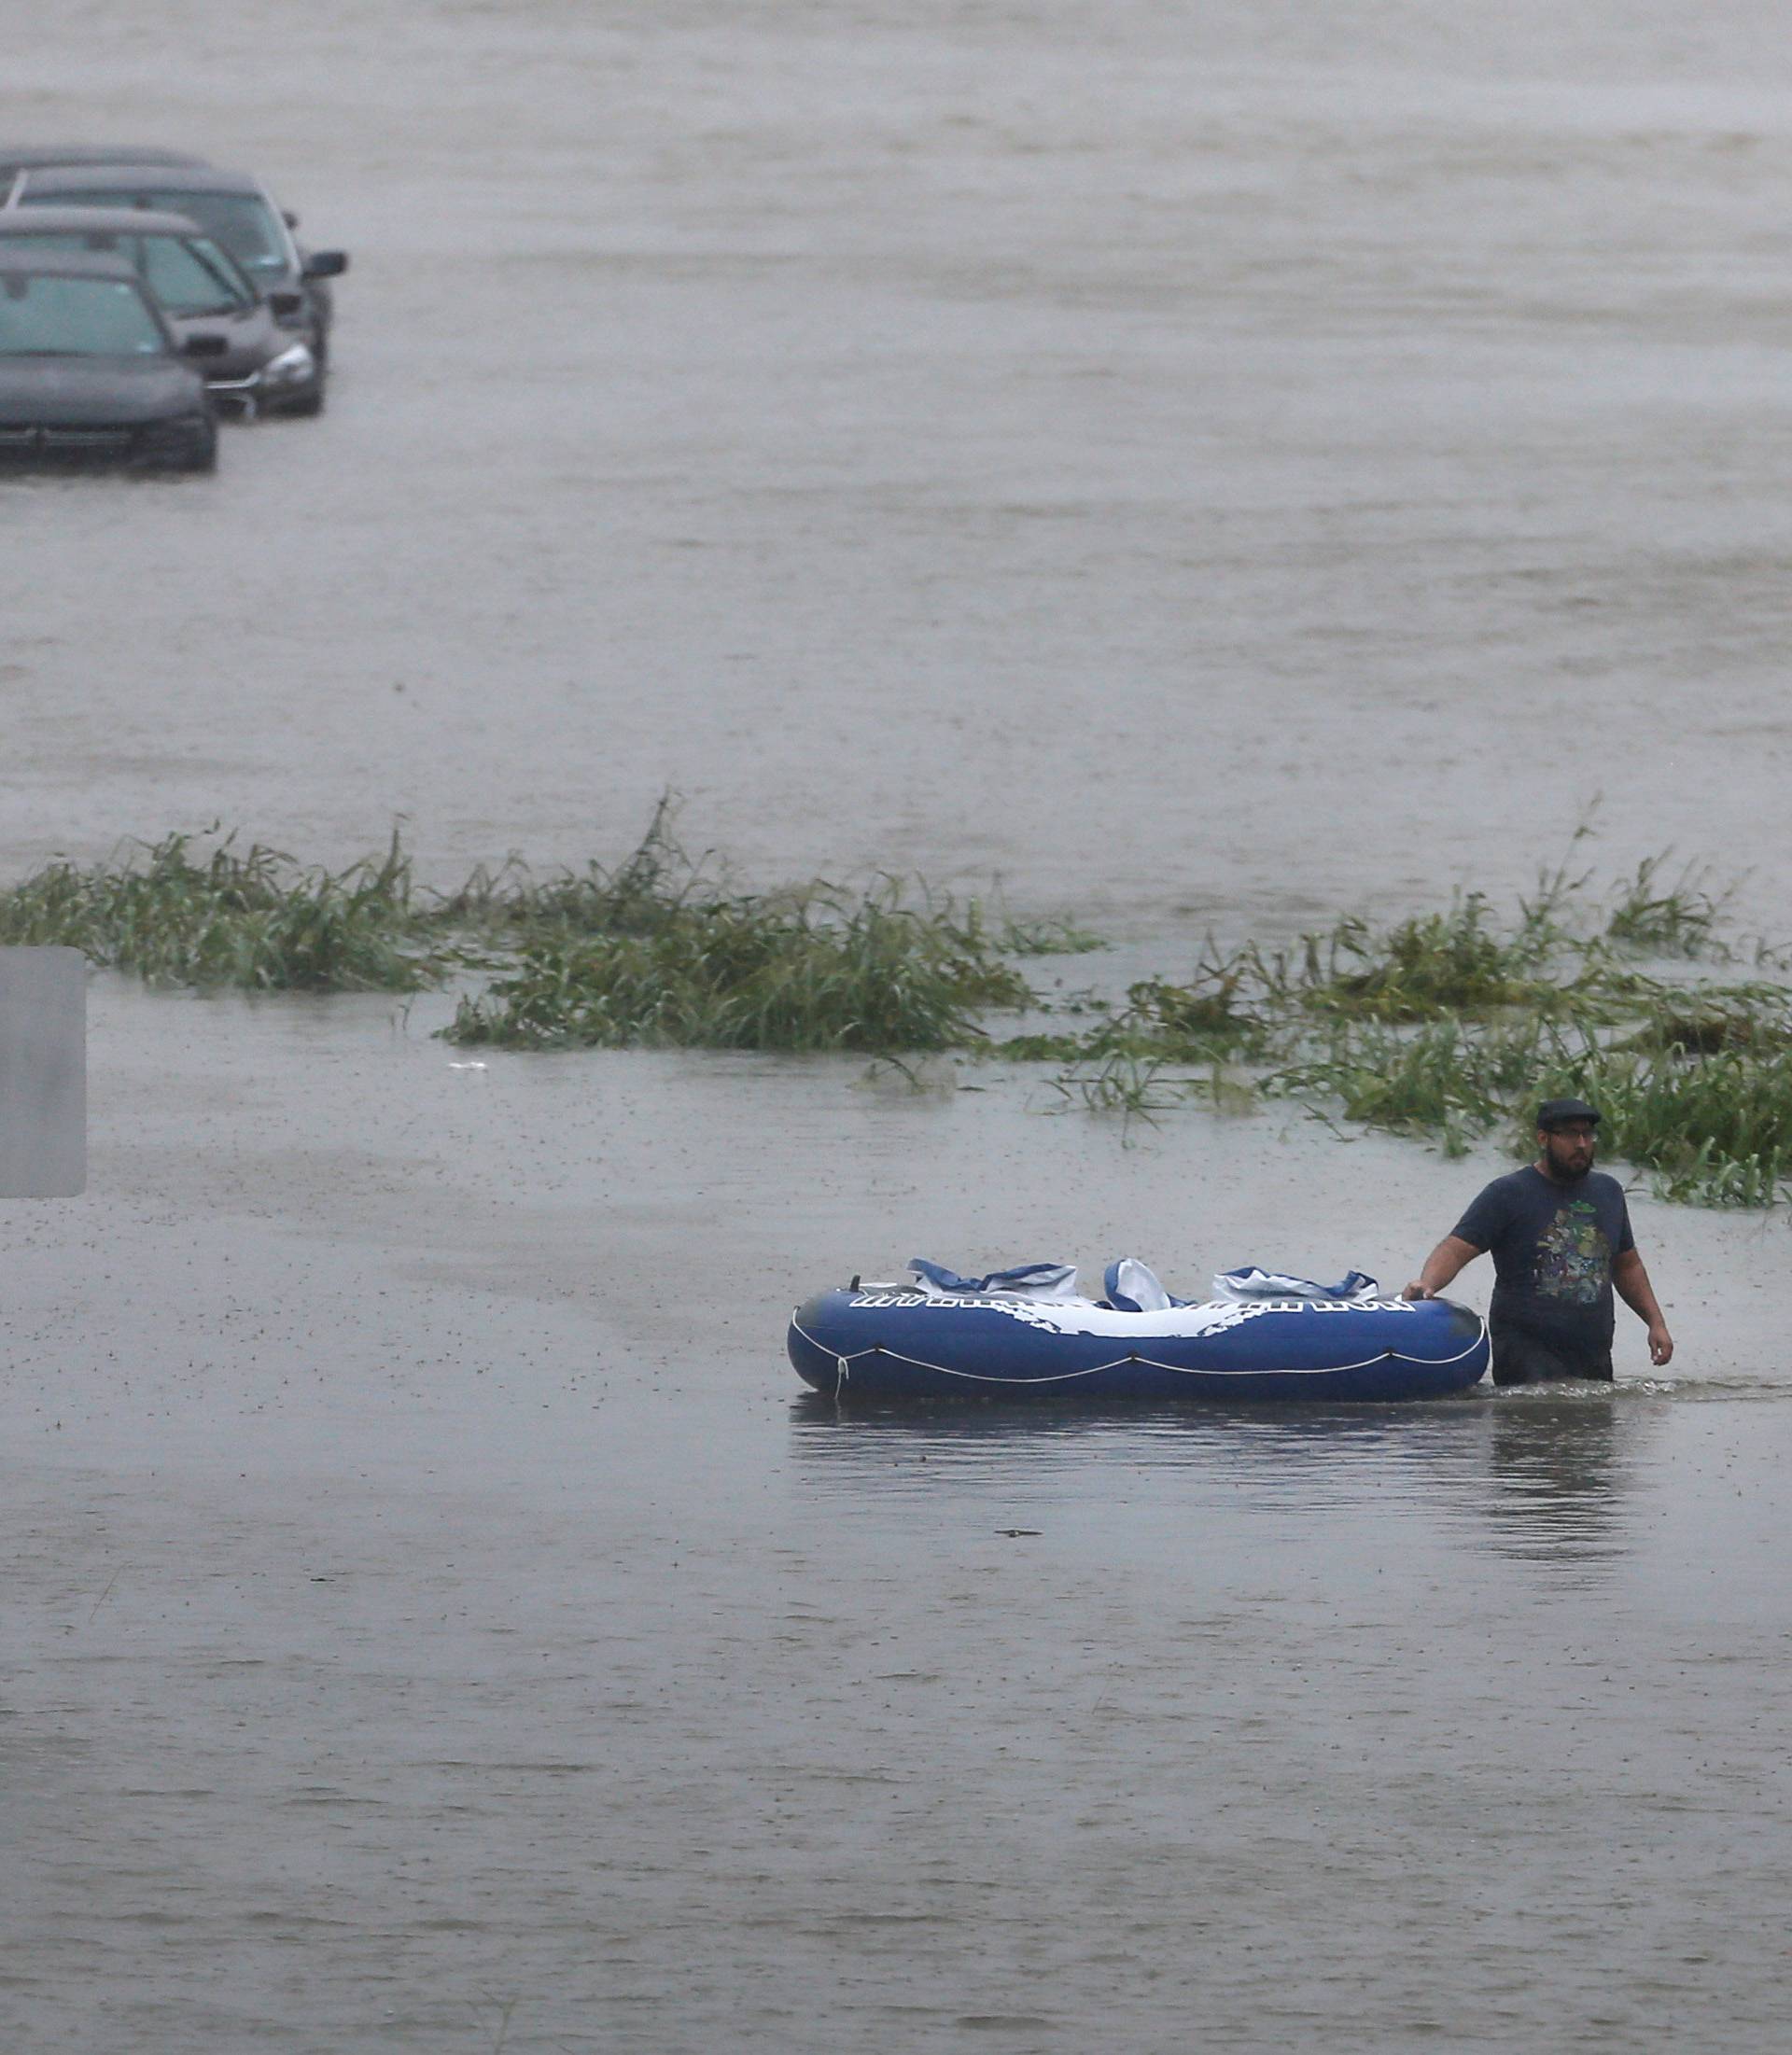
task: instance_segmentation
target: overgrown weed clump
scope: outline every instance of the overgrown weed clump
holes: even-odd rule
[[[1634,1037],[1621,1044],[1586,1033],[1555,1037],[1555,1046],[1546,1051],[1545,1093],[1586,1096],[1602,1109],[1601,1145],[1611,1153],[1653,1173],[1656,1192],[1670,1200],[1713,1206],[1766,1207],[1792,1194],[1792,1048],[1783,1039],[1752,1048],[1689,1049],[1677,1040],[1639,1047]],[[1531,1143],[1519,1126],[1513,1147],[1527,1153]]]
[[[725,881],[713,874],[709,857],[693,860],[678,841],[674,830],[677,804],[670,795],[663,795],[638,845],[620,864],[608,868],[593,860],[581,871],[563,871],[540,879],[515,855],[497,870],[477,869],[457,892],[440,901],[437,919],[497,946],[572,941],[594,936],[647,936],[663,932],[694,904],[713,903],[726,897]]]
[[[919,1053],[971,1046],[983,1040],[982,1014],[1030,1005],[1034,996],[1010,957],[1082,947],[1090,940],[1062,922],[1018,923],[884,877],[859,890],[821,881],[778,894],[743,891],[711,858],[693,859],[675,839],[671,801],[662,800],[642,840],[623,862],[539,877],[518,860],[475,872],[451,895],[420,892],[397,833],[385,855],[331,874],[258,843],[242,852],[230,835],[202,854],[195,836],[174,833],[152,846],[125,846],[111,861],[86,868],[56,860],[0,896],[0,943],[72,944],[98,965],[134,973],[156,985],[213,988],[421,991],[458,971],[485,973],[484,989],[460,1000],[448,1040],[517,1048],[663,1046]]]
[[[0,944],[76,946],[96,964],[135,973],[153,985],[268,990],[419,990],[438,980],[442,967],[428,947],[415,904],[410,865],[395,834],[384,859],[370,859],[335,873],[305,865],[260,843],[239,853],[229,836],[203,857],[193,854],[194,836],[175,832],[152,846],[127,845],[121,860],[84,868],[58,859],[0,896]]]
[[[1351,915],[1280,950],[1205,947],[1186,976],[1136,979],[1119,1000],[1084,991],[1049,1002],[1031,990],[1015,959],[1100,947],[1100,939],[1065,921],[1030,921],[885,876],[853,888],[820,880],[782,893],[746,891],[712,856],[693,857],[677,842],[671,800],[663,798],[641,842],[621,863],[538,876],[517,858],[444,895],[419,891],[397,834],[384,855],[329,873],[267,846],[174,834],[89,869],[58,860],[0,895],[0,944],[63,944],[160,986],[415,993],[457,972],[483,983],[459,999],[447,1040],[516,1049],[655,1046],[902,1055],[960,1050],[1050,1068],[1057,1104],[1153,1119],[1195,1097],[1233,1111],[1281,1097],[1330,1120],[1433,1139],[1451,1153],[1495,1134],[1527,1153],[1537,1100],[1572,1092],[1601,1105],[1605,1150],[1650,1172],[1664,1196],[1706,1205],[1771,1206],[1792,1191],[1792,956],[1731,934],[1727,893],[1691,866],[1670,880],[1659,857],[1603,898],[1588,873],[1548,872],[1508,916],[1479,892],[1381,929]],[[990,1015],[1026,1010],[1048,1018],[1004,1041],[989,1035]]]
[[[563,931],[525,943],[517,965],[479,997],[463,999],[446,1036],[455,1042],[531,1048],[672,1046],[801,1051],[929,1052],[964,1046],[979,1038],[978,1012],[1026,1005],[1032,996],[1018,973],[991,955],[966,946],[961,933],[936,914],[904,903],[900,886],[889,882],[857,896],[820,884],[791,895],[687,897],[666,904],[657,917],[610,930]]]
[[[1641,860],[1634,875],[1620,888],[1606,923],[1605,937],[1616,945],[1645,955],[1732,961],[1736,950],[1724,932],[1725,919],[1735,890],[1733,886],[1713,892],[1708,867],[1688,864],[1672,886],[1661,883],[1661,874],[1672,860],[1671,850]]]
[[[474,878],[454,905],[515,951],[514,958],[481,995],[462,999],[445,1036],[454,1042],[527,1048],[672,1046],[894,1055],[959,1048],[983,1040],[980,1013],[1031,1004],[1033,993],[1003,955],[1020,944],[974,907],[961,918],[951,902],[887,876],[858,891],[821,880],[784,893],[744,892],[708,855],[693,859],[676,839],[672,801],[663,798],[640,844],[623,863],[539,880],[516,864],[493,878]]]
[[[1451,1154],[1496,1133],[1528,1154],[1539,1099],[1572,1091],[1601,1105],[1605,1149],[1655,1174],[1656,1189],[1673,1199],[1713,1205],[1767,1205],[1792,1194],[1792,989],[1770,978],[1724,984],[1689,972],[1695,962],[1784,968],[1781,953],[1738,943],[1724,926],[1728,900],[1695,868],[1664,884],[1659,858],[1644,863],[1611,900],[1599,897],[1589,874],[1550,872],[1508,917],[1479,893],[1381,930],[1351,916],[1272,955],[1251,944],[1226,958],[1208,949],[1190,988],[1153,980],[1130,988],[1127,1005],[1080,1034],[998,1043],[998,1054],[1057,1061],[1060,1100],[1152,1118],[1187,1098],[1289,1097],[1325,1118],[1435,1139]]]
[[[1344,917],[1327,934],[1304,937],[1291,993],[1312,1011],[1388,1022],[1425,1022],[1445,1014],[1479,1014],[1501,1008],[1547,1005],[1557,993],[1544,968],[1548,944],[1526,926],[1501,931],[1487,900],[1477,892],[1461,899],[1447,912],[1411,918],[1380,934],[1358,917]]]

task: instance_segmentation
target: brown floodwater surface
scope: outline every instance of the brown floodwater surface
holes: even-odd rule
[[[1617,1386],[1337,1413],[851,1416],[804,1393],[781,1355],[790,1306],[854,1271],[1138,1253],[1183,1293],[1239,1262],[1404,1280],[1499,1159],[1337,1136],[1291,1109],[1133,1128],[1064,1112],[1021,1070],[947,1065],[918,1093],[850,1061],[633,1054],[468,1059],[432,1039],[444,1001],[189,1000],[97,978],[91,992],[90,1189],[78,1201],[1,1205],[0,2047],[99,2055],[1001,2050],[1780,2048],[1792,1893],[1785,1494],[1792,1432],[1784,1223],[1633,1206],[1681,1349],[1662,1375],[1622,1314]],[[1543,7],[1058,5],[325,0],[280,17],[216,0],[68,0],[6,42],[0,140],[155,138],[261,169],[317,246],[349,246],[328,413],[230,432],[215,481],[0,480],[0,874],[214,821],[330,863],[381,847],[397,818],[433,883],[518,848],[541,864],[621,857],[668,784],[688,795],[683,829],[763,882],[891,868],[1081,917],[1174,975],[1210,926],[1229,937],[1527,888],[1593,808],[1576,860],[1616,874],[1665,846],[1741,871],[1743,920],[1784,935],[1786,818],[1792,45],[1765,4]]]
[[[1482,2044],[1774,2047],[1788,1886],[1784,1478],[1792,1446],[1778,1227],[1636,1203],[1638,1230],[1682,1335],[1682,1363],[1659,1377],[1627,1319],[1617,1388],[1475,1394],[1429,1406],[1304,1412],[843,1414],[798,1387],[779,1347],[789,1306],[816,1284],[906,1258],[1145,1254],[1183,1288],[1252,1255],[1399,1275],[1496,1159],[1449,1164],[1396,1140],[1340,1142],[1297,1114],[1180,1119],[1156,1133],[1030,1110],[1023,1077],[969,1070],[980,1092],[868,1087],[858,1062],[626,1054],[466,1060],[378,1001],[189,1001],[95,986],[96,1141],[86,1199],[5,1209],[7,1636],[0,1681],[7,2045],[113,2050],[609,2048],[1162,2048],[1199,2017],[1203,2043],[1242,2048]]]
[[[219,478],[203,485],[8,484],[0,503],[9,797],[0,852],[12,862],[216,818],[330,860],[364,853],[399,815],[432,873],[451,877],[515,846],[546,861],[621,853],[666,782],[689,794],[688,829],[771,877],[880,865],[983,882],[1153,929],[1407,908],[1457,882],[1525,888],[1601,794],[1599,860],[1617,869],[1661,846],[1784,875],[1789,426],[1783,399],[1792,312],[1774,281],[1792,175],[1792,55],[1765,5],[1496,10],[1094,6],[612,5],[319,0],[269,36],[238,5],[171,0],[151,36],[117,0],[70,0],[8,49],[0,134],[160,135],[261,168],[317,245],[348,245],[329,414],[229,437]]]

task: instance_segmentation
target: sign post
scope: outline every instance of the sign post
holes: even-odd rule
[[[80,951],[69,947],[0,946],[0,1199],[79,1196],[86,1181],[86,959]]]

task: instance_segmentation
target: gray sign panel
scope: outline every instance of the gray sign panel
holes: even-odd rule
[[[86,1079],[85,1016],[87,965],[82,953],[71,947],[0,947],[0,1198],[77,1196],[86,1182]]]

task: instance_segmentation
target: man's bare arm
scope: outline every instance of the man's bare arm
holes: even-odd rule
[[[1484,1252],[1476,1245],[1451,1233],[1439,1242],[1427,1259],[1418,1278],[1407,1285],[1403,1295],[1409,1299],[1426,1299],[1438,1295],[1468,1263]]]
[[[1673,1344],[1641,1256],[1633,1247],[1615,1257],[1612,1267],[1613,1286],[1628,1306],[1646,1323],[1652,1364],[1659,1367],[1666,1365],[1673,1356]]]

